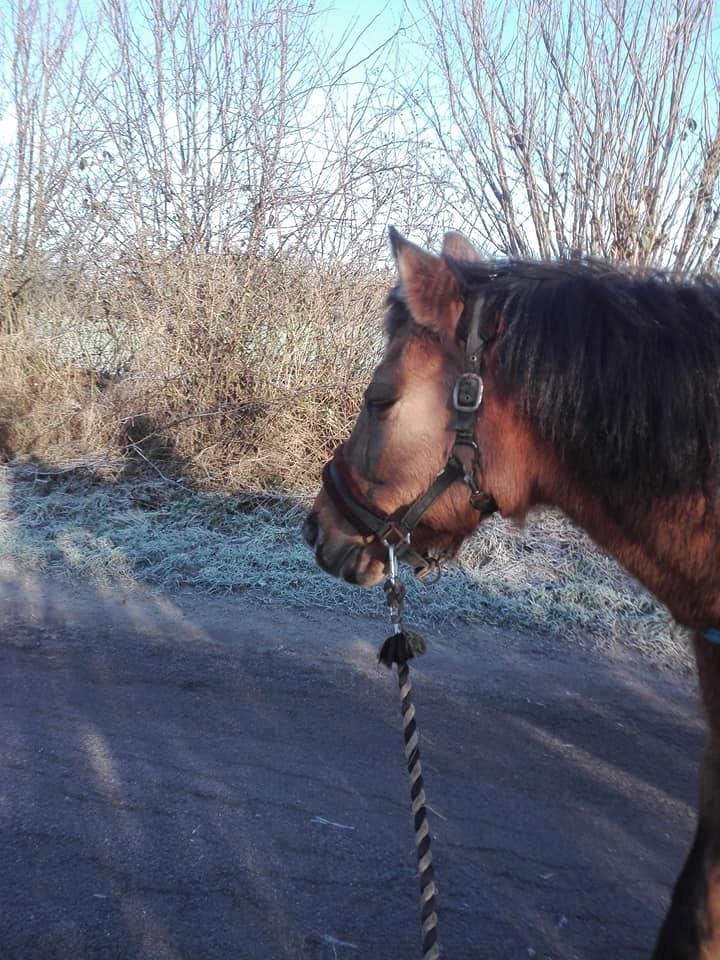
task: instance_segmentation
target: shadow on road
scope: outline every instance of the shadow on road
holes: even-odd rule
[[[406,960],[419,954],[414,857],[396,692],[392,678],[373,659],[384,628],[368,621],[255,607],[245,598],[214,600],[186,594],[162,598],[138,587],[78,588],[42,577],[6,572],[0,579],[0,845],[0,956],[5,960],[81,960],[135,958],[146,960],[327,960]],[[433,816],[442,942],[452,960],[537,958],[620,960],[648,956],[670,888],[690,840],[700,733],[691,681],[583,651],[561,657],[522,638],[469,628],[435,640],[433,651],[414,671],[426,780]]]

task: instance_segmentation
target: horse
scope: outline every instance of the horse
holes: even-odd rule
[[[325,467],[322,487],[303,525],[303,534],[324,571],[367,588],[384,580],[392,550],[421,576],[452,556],[485,516],[497,510],[502,517],[521,521],[532,508],[559,507],[665,605],[678,623],[691,629],[706,725],[695,836],[655,943],[652,960],[709,960],[720,957],[720,440],[720,286],[709,280],[582,259],[487,261],[461,234],[447,233],[439,256],[411,243],[391,228],[390,239],[399,279],[388,295],[385,321],[386,345],[352,432]]]

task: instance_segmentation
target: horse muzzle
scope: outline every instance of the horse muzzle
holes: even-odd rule
[[[359,531],[343,514],[339,514],[336,505],[323,486],[302,526],[302,536],[314,553],[317,564],[326,572],[351,584],[370,587],[383,581],[387,558],[387,549],[380,541]]]

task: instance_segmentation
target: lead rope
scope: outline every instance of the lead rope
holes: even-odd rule
[[[410,792],[414,825],[420,892],[421,919],[423,940],[423,960],[440,960],[441,956],[437,934],[436,891],[432,861],[431,840],[427,816],[415,712],[411,696],[412,692],[407,661],[426,652],[426,643],[422,636],[404,628],[402,614],[406,591],[399,574],[399,567],[395,546],[386,542],[389,561],[388,577],[384,585],[386,601],[390,608],[393,632],[383,643],[378,655],[378,660],[390,669],[396,664],[402,711],[405,754],[410,782]]]

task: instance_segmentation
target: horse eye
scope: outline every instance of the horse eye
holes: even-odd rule
[[[389,410],[396,402],[396,398],[378,395],[374,395],[367,390],[364,396],[366,409],[380,413]]]

